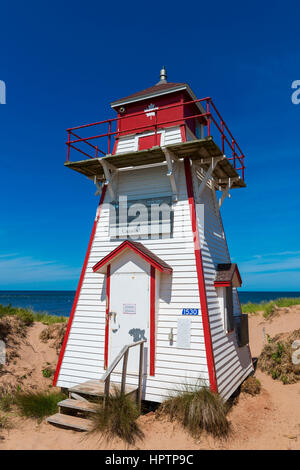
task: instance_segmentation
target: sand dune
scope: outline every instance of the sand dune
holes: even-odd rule
[[[155,449],[159,450],[182,449],[194,450],[199,449],[300,449],[300,384],[285,385],[257,370],[256,375],[262,383],[262,391],[260,395],[253,397],[245,394],[241,394],[236,405],[232,407],[229,417],[232,427],[232,435],[225,442],[203,435],[200,440],[192,439],[178,424],[156,419],[153,413],[139,417],[139,421],[145,435],[144,440],[136,444],[135,449]],[[9,430],[0,431],[0,449],[124,449],[129,448],[121,441],[116,439],[107,443],[104,439],[54,427],[44,422],[37,424],[35,420],[21,418],[15,415],[11,418],[13,427]],[[29,328],[27,336],[21,342],[18,358],[9,367],[11,375],[15,374],[25,387],[48,388],[52,380],[43,377],[41,371],[46,363],[54,364],[58,358],[54,347],[50,347],[51,343],[42,343],[38,337],[44,326],[36,323]],[[279,333],[294,331],[300,327],[300,305],[280,310],[271,320],[265,320],[260,314],[250,317],[249,323],[250,331],[250,345],[253,356],[258,356],[263,346],[263,327],[266,334],[273,336]]]

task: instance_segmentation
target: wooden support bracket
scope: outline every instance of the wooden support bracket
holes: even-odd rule
[[[211,179],[213,179],[213,172],[217,165],[220,160],[224,158],[223,156],[221,157],[213,157],[211,160],[211,161],[210,165],[203,178],[199,186],[198,191],[198,197],[200,198],[201,195],[206,186],[207,182]]]
[[[177,174],[178,164],[179,158],[168,149],[164,147],[162,147],[163,153],[164,153],[168,168],[167,176],[169,177],[175,201],[179,200],[178,199],[178,193]]]
[[[220,208],[224,200],[227,196],[230,197],[229,191],[232,186],[233,182],[234,182],[233,179],[229,178],[228,181],[228,183],[226,187],[222,192],[222,195],[218,202],[219,208]]]
[[[101,194],[103,186],[103,182],[97,178],[96,174],[95,176],[91,177],[91,176],[86,177],[90,180],[93,181],[97,189],[95,193],[95,196],[97,196]]]
[[[114,180],[115,176],[117,173],[118,169],[113,165],[103,159],[98,159],[103,168],[104,173],[106,180],[104,184],[107,185],[109,191],[112,199],[114,200],[116,196],[115,195]]]

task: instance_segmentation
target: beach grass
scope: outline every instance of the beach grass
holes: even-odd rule
[[[274,380],[279,380],[284,384],[291,384],[299,382],[300,378],[299,370],[297,364],[293,364],[292,357],[294,350],[292,347],[293,342],[299,339],[300,335],[300,328],[288,334],[284,333],[278,334],[273,337],[267,336],[267,342],[264,346],[262,351],[258,359],[257,367],[268,374],[271,375]]]
[[[193,437],[198,438],[204,430],[205,431],[215,437],[223,438],[229,435],[230,429],[230,424],[226,416],[229,409],[228,404],[223,400],[221,396],[213,392],[206,386],[200,386],[190,387],[186,386],[175,394],[166,399],[160,406],[157,412],[157,417],[161,416],[168,415],[171,420],[177,420]]]
[[[7,429],[9,429],[11,426],[8,416],[5,414],[0,414],[0,430]]]
[[[296,305],[300,305],[300,298],[278,298],[278,299],[268,302],[255,303],[249,302],[242,305],[242,312],[245,313],[254,314],[259,312],[263,312],[263,317],[267,318],[274,312],[276,308],[280,308],[289,307]]]
[[[106,398],[105,407],[102,402],[95,405],[95,412],[91,417],[93,424],[90,433],[100,433],[106,436],[108,440],[115,437],[119,437],[127,443],[130,444],[134,444],[137,439],[142,439],[144,436],[136,420],[140,414],[138,407],[130,396],[126,395],[116,388],[113,394]]]
[[[33,310],[24,308],[14,307],[10,305],[4,306],[0,304],[0,318],[6,316],[16,316],[22,320],[26,325],[30,325],[34,322],[40,322],[46,325],[57,323],[63,323],[68,321],[68,317],[54,315],[50,315],[46,313],[42,313],[34,312]]]
[[[20,392],[16,395],[15,399],[15,403],[19,410],[21,415],[26,417],[39,419],[37,420],[41,421],[45,417],[55,414],[58,410],[58,403],[62,400],[66,398],[66,396],[60,392],[54,391],[42,392],[44,391],[30,391],[28,392]]]
[[[12,393],[6,392],[4,394],[0,395],[0,410],[4,412],[8,412],[11,410],[11,406],[14,402],[14,397]]]

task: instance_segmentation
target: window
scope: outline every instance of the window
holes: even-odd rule
[[[217,287],[216,289],[221,310],[224,330],[227,332],[231,332],[234,328],[233,302],[233,296],[232,287],[225,287]]]
[[[173,236],[174,214],[172,203],[172,196],[168,196],[144,199],[128,200],[125,196],[110,204],[110,216],[109,229],[111,238],[120,239],[125,239],[129,238],[136,239],[168,238]]]

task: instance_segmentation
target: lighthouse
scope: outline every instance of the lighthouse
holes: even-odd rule
[[[116,114],[113,118],[68,129],[66,167],[89,179],[100,200],[97,209],[66,333],[55,373],[54,384],[80,395],[110,393],[113,384],[126,393],[137,392],[139,399],[160,402],[183,386],[207,386],[227,400],[253,370],[248,337],[248,317],[242,313],[237,290],[243,282],[237,264],[231,261],[221,216],[221,206],[229,203],[230,190],[237,198],[239,188],[245,188],[245,156],[227,124],[211,97],[197,98],[188,84],[169,82],[164,67],[155,85],[110,103]]]

